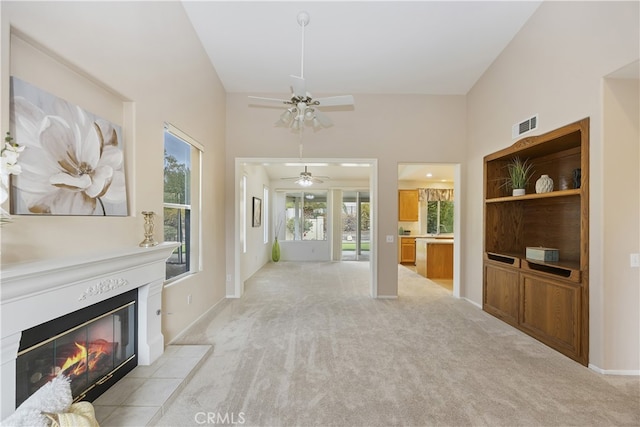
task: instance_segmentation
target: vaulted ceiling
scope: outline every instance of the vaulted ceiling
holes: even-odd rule
[[[357,98],[357,94],[466,94],[540,5],[539,1],[352,1],[183,1],[183,6],[227,93],[281,94],[284,99],[290,98],[290,75],[305,76],[308,91],[315,95],[352,94]],[[296,20],[301,11],[308,12],[310,20],[304,31],[304,63],[302,63],[302,28]],[[268,170],[274,177],[293,172],[270,166]],[[318,171],[318,175],[340,175],[340,170]]]
[[[466,94],[474,84],[535,11],[542,1],[341,1],[183,1],[184,7],[227,92],[254,93],[289,93],[289,74],[301,75],[301,28],[297,21],[298,12],[305,11],[310,15],[310,22],[305,28],[305,56],[304,73],[311,93]]]

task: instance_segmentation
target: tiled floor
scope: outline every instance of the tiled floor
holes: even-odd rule
[[[149,366],[138,366],[101,396],[93,402],[97,419],[101,427],[116,426],[120,427],[131,426],[139,427],[152,424],[160,418],[165,408],[185,385],[213,348],[209,345],[173,345],[167,347],[161,357]]]

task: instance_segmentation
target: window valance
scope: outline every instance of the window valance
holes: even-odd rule
[[[419,189],[419,200],[427,202],[430,201],[454,201],[453,189],[446,189],[424,188]]]

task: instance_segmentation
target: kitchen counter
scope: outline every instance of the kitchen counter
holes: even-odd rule
[[[453,238],[441,238],[430,236],[424,237],[416,237],[416,271],[421,275],[428,278],[449,279],[453,279]]]
[[[423,236],[415,236],[416,238],[416,242],[421,241],[431,244],[453,244],[455,240],[451,237],[443,237]]]

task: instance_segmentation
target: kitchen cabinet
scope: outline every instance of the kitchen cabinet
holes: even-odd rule
[[[430,279],[453,279],[453,239],[423,238],[418,238],[416,241],[416,270],[418,274]]]
[[[416,260],[416,237],[400,237],[400,263],[415,264]]]
[[[419,212],[419,196],[417,188],[412,190],[399,190],[398,199],[399,203],[398,207],[399,217],[398,216],[399,221],[417,222],[419,218],[418,210]]]
[[[484,157],[484,254],[483,307],[485,311],[506,322],[582,364],[588,365],[589,333],[589,119],[585,118],[545,134],[521,139],[509,147]],[[516,156],[530,161],[536,173],[524,196],[511,196],[501,185],[505,176],[505,166]],[[526,247],[543,247],[558,249],[559,259],[552,262],[526,258]],[[553,190],[545,193],[536,193],[534,186],[536,178],[543,174],[549,175],[555,183]]]

